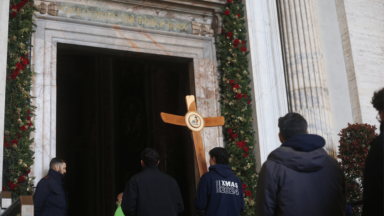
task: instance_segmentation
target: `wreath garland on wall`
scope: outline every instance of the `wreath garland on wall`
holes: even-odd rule
[[[253,149],[255,143],[254,136],[254,131],[252,125],[252,121],[251,90],[249,86],[251,80],[249,76],[247,55],[248,55],[247,47],[245,22],[244,13],[244,5],[241,0],[227,0],[226,8],[222,8],[222,28],[217,45],[218,49],[217,54],[220,65],[218,68],[221,72],[220,80],[221,106],[221,111],[226,120],[224,128],[224,139],[227,144],[226,149],[230,155],[229,164],[233,171],[242,182],[245,205],[245,210],[242,215],[256,215],[254,210],[257,179],[256,164]]]
[[[5,102],[4,139],[3,162],[3,179],[2,191],[12,191],[12,196],[13,200],[22,195],[28,195],[32,194],[34,177],[29,177],[30,168],[33,163],[33,156],[34,152],[30,149],[33,142],[29,134],[35,130],[32,120],[35,107],[31,106],[31,85],[33,74],[30,64],[30,54],[32,30],[34,25],[32,16],[36,9],[33,7],[33,0],[10,0],[8,41],[6,89]]]

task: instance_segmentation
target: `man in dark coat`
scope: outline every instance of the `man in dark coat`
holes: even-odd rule
[[[209,152],[210,158],[210,163],[209,172],[204,174],[201,178],[198,186],[195,204],[198,216],[239,216],[244,210],[244,200],[241,180],[236,176],[228,165],[229,161],[227,152],[224,148],[216,147]]]
[[[128,182],[124,191],[121,207],[125,216],[176,216],[184,210],[183,200],[182,199],[178,184],[172,177],[160,171],[158,167],[159,161],[159,155],[157,151],[153,149],[147,148],[141,153],[141,164],[143,168],[142,172],[133,176]]]
[[[363,209],[362,216],[380,215],[384,215],[384,202],[383,183],[384,179],[383,176],[384,166],[383,154],[384,148],[384,135],[383,131],[384,127],[384,88],[379,91],[375,92],[372,99],[372,103],[375,109],[379,112],[378,119],[381,123],[380,128],[380,135],[369,145],[371,146],[365,163],[363,186]]]
[[[322,216],[345,216],[346,204],[346,196],[344,175],[336,160],[327,154],[323,148],[325,145],[325,141],[321,136],[308,134],[307,129],[307,122],[300,114],[294,113],[290,113],[280,118],[278,125],[280,129],[279,138],[283,145],[270,153],[267,160],[263,165],[260,173],[256,190],[256,215],[269,216],[297,216],[301,215]]]
[[[67,198],[66,193],[63,187],[63,178],[66,171],[66,163],[61,159],[57,158],[53,158],[50,163],[50,168],[48,174],[40,180],[37,186],[36,191],[33,197],[34,205],[34,216],[66,216],[67,212]]]

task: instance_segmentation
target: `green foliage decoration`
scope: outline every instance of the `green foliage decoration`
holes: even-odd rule
[[[362,182],[363,180],[363,173],[365,162],[370,146],[369,144],[377,137],[377,134],[375,133],[376,127],[371,125],[365,124],[348,124],[347,128],[342,129],[338,135],[340,136],[339,144],[339,153],[338,157],[341,161],[339,163],[344,173],[346,182],[347,194],[347,199],[350,203],[362,200],[363,190]],[[362,206],[353,206],[353,212],[355,216],[360,216],[362,212]]]
[[[30,64],[30,56],[29,52],[31,45],[31,38],[33,26],[33,13],[36,10],[33,5],[33,0],[10,0],[8,41],[7,58],[7,68],[6,89],[5,108],[3,166],[3,180],[2,190],[12,191],[12,198],[15,199],[21,195],[28,195],[32,194],[33,182],[34,177],[29,176],[31,164],[33,166],[33,152],[30,147],[34,140],[30,138],[30,133],[35,130],[32,120],[34,116],[34,108],[31,104],[31,94],[30,96],[32,78],[34,74],[31,69]]]
[[[227,0],[226,8],[222,8],[222,20],[223,24],[222,29],[217,45],[218,49],[217,54],[220,66],[218,67],[221,72],[220,81],[221,97],[220,101],[222,115],[225,116],[224,139],[227,143],[226,148],[230,156],[229,165],[242,182],[245,204],[245,210],[242,215],[255,215],[255,200],[257,179],[256,164],[253,149],[255,143],[254,136],[254,131],[252,125],[252,121],[251,90],[249,86],[250,82],[248,67],[246,33],[244,13],[244,4],[239,0]]]

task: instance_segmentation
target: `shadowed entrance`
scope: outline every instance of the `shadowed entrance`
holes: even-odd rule
[[[122,192],[128,179],[141,170],[140,163],[140,152],[147,147],[154,148],[160,152],[160,170],[174,177],[178,183],[183,197],[185,208],[185,215],[194,215],[193,201],[195,196],[195,173],[194,150],[190,132],[185,128],[163,123],[160,118],[160,111],[182,115],[186,113],[185,96],[191,93],[188,65],[191,59],[144,55],[134,53],[69,45],[58,44],[57,73],[57,156],[67,161],[67,174],[65,178],[65,186],[69,195],[69,216],[84,215],[113,215],[116,208],[115,202],[118,193]]]

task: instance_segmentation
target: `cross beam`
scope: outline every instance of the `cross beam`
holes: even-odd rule
[[[203,118],[197,111],[195,100],[195,96],[191,95],[186,97],[186,101],[188,113],[184,116],[181,116],[164,113],[162,111],[161,116],[162,120],[166,123],[182,126],[187,126],[191,131],[194,144],[195,151],[198,165],[200,177],[207,172],[207,165],[205,157],[205,153],[203,144],[202,140],[201,131],[204,127],[208,127],[223,126],[225,123],[225,118],[221,116],[219,117],[209,117]]]

